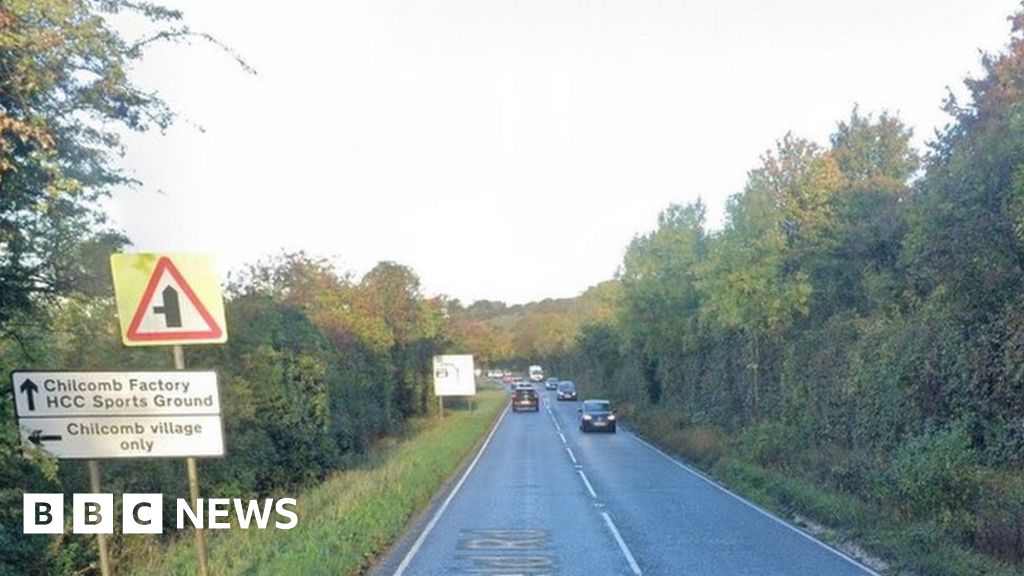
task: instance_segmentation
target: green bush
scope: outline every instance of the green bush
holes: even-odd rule
[[[974,481],[977,486],[977,502],[971,511],[970,522],[964,527],[970,530],[964,535],[969,543],[996,556],[1012,562],[1024,558],[1024,479],[1011,474],[985,469],[978,469]]]
[[[807,448],[805,438],[798,433],[793,427],[777,422],[762,422],[745,430],[739,435],[738,442],[739,452],[744,459],[771,468],[779,470],[786,470],[801,463]]]
[[[935,516],[941,525],[951,526],[957,511],[968,508],[975,494],[974,486],[970,474],[970,467],[977,461],[977,455],[971,444],[971,439],[962,425],[956,424],[950,427],[929,430],[904,442],[895,452],[889,471],[892,481],[893,496],[901,509],[911,515],[920,517]]]

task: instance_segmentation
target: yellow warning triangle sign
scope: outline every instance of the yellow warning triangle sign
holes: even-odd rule
[[[213,270],[206,258],[180,255],[175,256],[146,254],[130,255],[122,254],[111,257],[118,300],[118,307],[121,317],[123,342],[127,345],[162,345],[192,343],[213,343],[225,341],[223,306],[216,280],[204,277]],[[174,261],[199,265],[190,266],[191,277],[187,277]],[[202,293],[192,287],[198,279],[203,289]],[[147,269],[148,275],[140,275]],[[124,261],[135,257],[135,261]]]

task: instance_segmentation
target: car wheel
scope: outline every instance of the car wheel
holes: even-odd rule
[[[611,433],[615,434],[617,431],[617,425],[613,425],[610,430],[611,432]]]

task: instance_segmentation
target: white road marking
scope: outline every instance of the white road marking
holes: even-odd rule
[[[566,438],[562,432],[558,432],[560,438],[564,445],[565,444],[567,443],[567,439]]]
[[[693,468],[679,461],[652,444],[634,434],[629,435],[636,440],[667,459],[687,472],[695,476],[724,493],[732,497],[775,522],[836,555],[873,576],[881,576],[879,573],[849,556],[794,526],[770,512],[737,494]]]
[[[597,495],[585,474],[581,469],[577,469],[577,471],[584,483],[591,496],[594,498],[597,498]]]
[[[566,446],[566,452],[567,450],[569,456],[573,463],[573,464],[577,464],[577,460],[573,452],[570,447]]]
[[[611,532],[628,563],[633,573],[637,576],[642,576],[642,572],[638,564],[616,527],[608,513],[601,512],[606,524]]]
[[[496,431],[497,431],[508,411],[507,405],[498,420],[488,435],[480,449],[448,496],[416,540],[401,562],[393,576],[401,576],[407,568],[429,534],[433,529],[478,462],[484,453]]]

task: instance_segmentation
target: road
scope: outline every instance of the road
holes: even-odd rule
[[[874,573],[786,523],[722,489],[622,428],[615,434],[582,434],[576,426],[576,402],[556,402],[551,392],[544,392],[540,413],[505,413],[481,452],[439,505],[435,506],[421,525],[404,539],[373,573],[405,576],[478,575],[724,575],[859,575]]]

